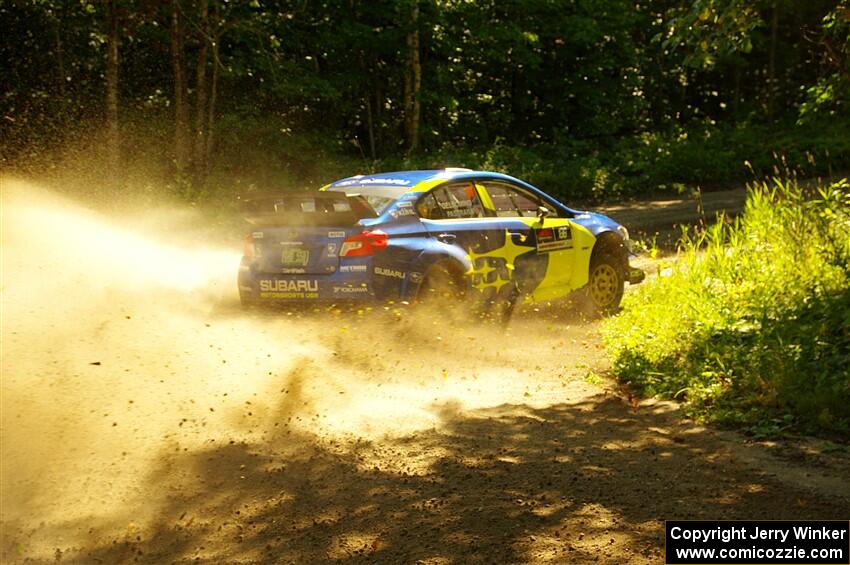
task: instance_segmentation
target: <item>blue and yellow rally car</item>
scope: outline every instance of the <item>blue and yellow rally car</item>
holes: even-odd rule
[[[408,171],[355,176],[333,182],[317,191],[255,195],[244,200],[242,212],[252,231],[247,235],[238,277],[238,289],[243,306],[268,302],[363,301],[425,301],[435,297],[463,299],[482,305],[500,305],[508,313],[518,299],[532,302],[549,301],[580,291],[593,311],[604,314],[617,310],[626,281],[634,285],[644,279],[642,272],[629,266],[628,230],[606,216],[569,208],[528,183],[503,174],[452,168],[443,170]]]

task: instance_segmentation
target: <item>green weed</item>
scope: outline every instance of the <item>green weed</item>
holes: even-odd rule
[[[678,258],[668,276],[656,278],[625,299],[623,313],[606,323],[605,335],[618,377],[646,393],[680,398],[694,416],[750,427],[758,435],[768,435],[792,429],[850,435],[850,185],[846,180],[808,192],[792,181],[765,183],[750,187],[744,213],[733,221],[721,219],[709,228],[686,235],[680,243]]]

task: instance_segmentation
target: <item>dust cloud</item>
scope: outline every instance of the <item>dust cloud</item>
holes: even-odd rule
[[[105,214],[20,179],[2,178],[2,370],[0,487],[2,491],[2,549],[6,556],[48,558],[57,547],[75,547],[94,536],[140,536],[177,485],[192,484],[194,470],[173,464],[179,456],[225,444],[259,444],[282,460],[317,443],[342,452],[361,442],[437,428],[445,418],[466,410],[508,404],[545,406],[568,395],[567,389],[584,383],[562,377],[597,362],[599,344],[588,343],[589,327],[540,320],[533,312],[514,320],[509,328],[444,323],[440,316],[416,315],[386,305],[371,312],[243,312],[238,305],[235,282],[240,241],[220,247],[200,212],[170,207]],[[416,463],[425,470],[430,460]]]

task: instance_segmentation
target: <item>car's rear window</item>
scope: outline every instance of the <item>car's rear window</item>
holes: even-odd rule
[[[328,191],[343,192],[350,196],[357,195],[362,195],[378,215],[382,214],[390,205],[408,191],[408,187],[371,185],[369,186],[357,186],[331,187],[327,189]]]
[[[314,192],[312,193],[287,193],[249,194],[242,199],[241,208],[242,215],[248,222],[256,225],[275,226],[345,226],[354,225],[362,216],[352,208],[351,198],[347,195]]]

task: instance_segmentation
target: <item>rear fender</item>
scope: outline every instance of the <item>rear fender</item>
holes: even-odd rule
[[[414,264],[407,279],[403,294],[405,299],[410,300],[415,299],[428,271],[439,263],[444,264],[455,274],[459,284],[466,284],[470,283],[463,275],[471,269],[471,263],[465,251],[458,246],[446,244],[433,240],[421,251]]]

